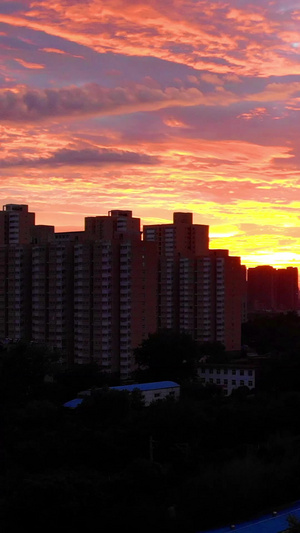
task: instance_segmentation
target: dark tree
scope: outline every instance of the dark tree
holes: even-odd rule
[[[177,333],[170,330],[163,330],[149,335],[148,339],[144,340],[140,346],[135,350],[134,355],[140,371],[144,371],[147,378],[153,380],[174,380],[181,381],[192,377],[196,374],[197,366],[201,353],[198,345],[188,333]]]
[[[293,515],[289,515],[287,518],[288,526],[287,531],[291,533],[300,533],[300,521],[297,517]]]
[[[260,354],[272,353],[274,355],[287,357],[295,360],[299,360],[300,342],[300,317],[293,311],[288,313],[280,313],[273,315],[263,315],[257,316],[242,325],[242,343],[253,348]]]
[[[102,428],[106,428],[112,425],[120,422],[126,417],[129,412],[130,406],[130,400],[129,393],[126,391],[111,390],[107,388],[102,388],[104,389],[96,390],[89,396],[85,397],[83,403],[77,407],[78,414],[79,412],[85,420],[89,419],[89,421],[98,424],[100,419]]]
[[[206,356],[207,357],[209,362],[212,363],[224,363],[228,362],[228,355],[226,354],[225,347],[221,342],[205,342],[200,345],[200,349],[202,356]]]
[[[1,352],[0,365],[0,384],[1,396],[3,401],[14,401],[36,399],[40,396],[44,387],[44,378],[50,369],[52,364],[58,359],[59,355],[49,350],[45,347],[31,345],[21,342]]]

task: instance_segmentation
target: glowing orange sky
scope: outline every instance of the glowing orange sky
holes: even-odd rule
[[[277,266],[300,266],[300,5],[293,0],[163,0],[59,0],[55,1],[2,0],[0,8],[0,182],[2,203],[28,203],[31,211],[36,211],[36,223],[55,225],[57,230],[83,228],[84,216],[105,214],[112,209],[130,209],[144,223],[171,222],[173,211],[193,211],[194,222],[210,225],[210,248],[228,248],[231,255],[240,255],[245,265],[270,264]]]

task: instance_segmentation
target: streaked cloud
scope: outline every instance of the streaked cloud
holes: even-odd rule
[[[19,58],[15,58],[15,62],[16,61],[22,66],[25,68],[30,69],[44,69],[44,65],[39,64],[35,63],[31,63],[26,61]]]
[[[103,150],[87,149],[78,150],[65,148],[57,151],[54,154],[48,157],[16,158],[7,159],[0,160],[0,168],[19,167],[35,167],[43,165],[52,166],[62,166],[66,165],[70,166],[83,165],[103,165],[107,164],[140,165],[155,165],[159,163],[158,158],[144,154],[126,151],[102,149]]]
[[[72,54],[62,50],[53,48],[40,48],[41,52],[45,52],[49,53],[60,54],[83,59],[83,56],[79,55]]]
[[[225,91],[215,93],[203,94],[198,88],[185,88],[169,87],[162,89],[138,85],[131,87],[117,87],[110,89],[94,84],[88,84],[82,87],[69,87],[58,89],[34,89],[20,86],[13,89],[5,89],[0,92],[0,119],[8,121],[31,121],[64,116],[122,114],[143,111],[152,111],[166,107],[181,106],[190,106],[202,104],[211,105],[218,104],[223,106],[236,99],[233,95]]]

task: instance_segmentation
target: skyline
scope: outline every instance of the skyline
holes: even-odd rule
[[[4,0],[0,4],[0,187],[1,203],[25,203],[36,215],[36,223],[55,225],[57,231],[83,229],[85,216],[106,215],[111,209],[128,209],[145,224],[172,223],[173,211],[193,212],[194,223],[209,225],[210,248],[227,248],[231,255],[238,255],[247,267],[265,264],[280,267],[300,265],[300,142],[300,9],[294,1],[241,0],[217,1],[197,0],[147,1],[96,0],[87,2],[60,0],[50,5],[42,1],[21,0],[17,2]]]

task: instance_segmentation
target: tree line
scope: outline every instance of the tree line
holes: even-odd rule
[[[22,344],[0,352],[0,488],[0,524],[6,533],[32,528],[46,531],[61,526],[75,532],[96,526],[107,532],[127,527],[134,531],[152,532],[158,530],[193,533],[238,522],[298,499],[300,482],[300,429],[298,423],[300,392],[297,379],[290,387],[267,387],[252,394],[234,394],[225,398],[217,387],[201,385],[195,378],[195,361],[203,351],[185,336],[175,339],[178,352],[170,360],[171,333],[162,340],[164,357],[158,354],[158,338],[150,339],[155,345],[154,351],[149,350],[149,343],[136,354],[139,365],[139,376],[145,380],[178,379],[181,387],[180,401],[160,400],[145,408],[138,392],[132,395],[108,389],[117,383],[117,377],[101,375],[95,365],[64,369],[47,350]],[[74,410],[62,405],[75,396],[78,391],[91,387],[101,388]],[[297,354],[290,353],[289,363],[298,366]],[[218,347],[214,347],[211,357],[222,355]],[[55,377],[53,382],[44,379],[52,373]]]

